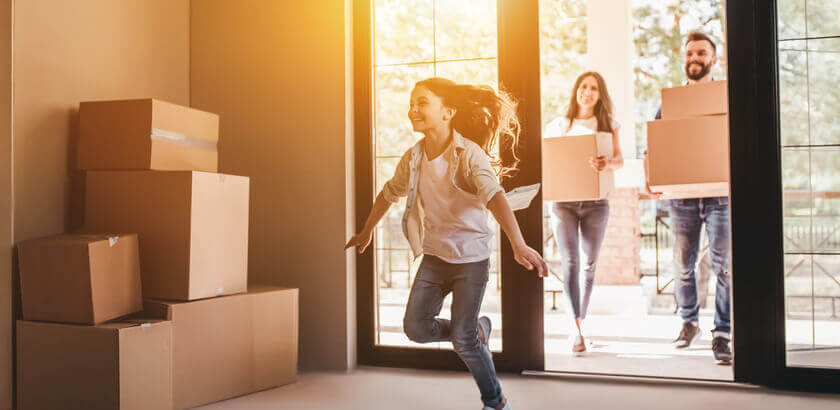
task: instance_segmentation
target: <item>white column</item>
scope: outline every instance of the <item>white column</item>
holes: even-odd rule
[[[587,14],[587,37],[588,58],[590,69],[597,71],[604,77],[615,107],[615,118],[621,124],[620,143],[625,159],[625,167],[616,174],[616,186],[638,186],[643,180],[641,161],[633,160],[636,156],[635,143],[633,70],[634,50],[632,38],[632,0],[589,0]]]

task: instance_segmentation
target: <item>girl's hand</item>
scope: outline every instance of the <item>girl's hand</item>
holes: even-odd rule
[[[532,270],[536,265],[538,277],[542,278],[547,277],[548,271],[547,265],[537,251],[526,245],[522,244],[521,246],[514,247],[514,257],[517,262],[528,270]]]
[[[362,232],[350,238],[344,248],[344,250],[353,247],[358,247],[358,253],[361,254],[366,250],[371,241],[373,231],[369,232]]]
[[[605,156],[599,156],[597,157],[590,157],[589,159],[589,163],[591,167],[597,171],[601,171],[605,169],[607,166],[607,160]]]

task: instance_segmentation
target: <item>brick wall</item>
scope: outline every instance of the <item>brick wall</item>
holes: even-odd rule
[[[610,206],[610,214],[606,234],[599,257],[596,274],[596,284],[617,285],[625,285],[638,284],[640,276],[640,262],[639,257],[641,244],[640,229],[639,188],[618,188],[609,196]]]

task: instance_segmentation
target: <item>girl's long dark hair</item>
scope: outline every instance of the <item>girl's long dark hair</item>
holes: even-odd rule
[[[576,80],[574,84],[566,117],[569,121],[567,132],[571,129],[572,123],[577,116],[580,110],[579,104],[577,102],[577,92],[583,80],[587,77],[592,76],[596,80],[600,94],[599,99],[594,108],[594,115],[597,120],[598,132],[613,132],[612,122],[613,114],[613,103],[607,90],[606,83],[602,76],[598,72],[592,71],[587,71],[580,75]]]
[[[516,150],[519,142],[520,124],[516,113],[517,104],[508,94],[483,85],[458,84],[450,80],[442,78],[429,78],[416,83],[415,88],[422,85],[441,98],[444,105],[455,109],[456,113],[451,122],[453,128],[463,136],[479,145],[491,159],[491,163],[496,169],[499,177],[508,176],[517,170],[519,160]],[[503,166],[501,159],[492,153],[496,147],[501,152],[503,147],[509,147],[512,160],[511,166]]]

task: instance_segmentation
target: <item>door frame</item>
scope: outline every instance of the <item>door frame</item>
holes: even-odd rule
[[[840,382],[840,370],[787,367],[785,362],[784,256],[783,252],[781,162],[779,119],[776,0],[728,0],[726,6],[730,144],[733,345],[736,356],[733,363],[734,381],[783,389],[832,392]],[[539,33],[539,0],[498,0],[499,81],[502,87],[517,99],[522,128],[519,173],[503,182],[505,188],[541,182],[541,161]],[[521,268],[514,260],[509,242],[502,237],[502,278],[503,352],[493,356],[499,372],[544,371],[543,284],[534,274]],[[373,202],[372,130],[371,0],[354,2],[354,27],[355,157],[357,226],[362,226]],[[430,369],[465,370],[465,366],[453,351],[375,346],[373,251],[357,257],[358,334],[359,364]],[[542,249],[542,198],[540,193],[528,209],[515,212],[527,244],[538,250]]]
[[[518,154],[521,161],[518,174],[501,182],[505,189],[539,182],[541,177],[540,150],[539,47],[539,25],[531,23],[538,19],[538,0],[497,0],[499,84],[517,100],[522,129]],[[493,354],[496,368],[501,372],[520,372],[527,369],[543,369],[542,281],[532,272],[527,271],[515,262],[510,244],[504,235],[501,239],[502,317],[502,352]],[[373,124],[372,87],[373,13],[371,0],[354,1],[354,92],[356,216],[356,227],[362,227],[373,204]],[[374,253],[370,250],[357,256],[357,279],[358,363],[365,365],[450,370],[467,370],[454,351],[376,345]],[[542,250],[542,202],[540,193],[532,202],[530,207],[515,213],[527,244],[535,249]],[[502,150],[502,160],[510,160],[510,153]],[[535,294],[540,296],[535,299],[529,297]]]
[[[730,129],[731,198],[734,332],[733,336],[735,381],[793,390],[835,392],[840,382],[840,369],[793,368],[786,365],[782,183],[777,37],[777,0],[729,0],[727,5]]]

